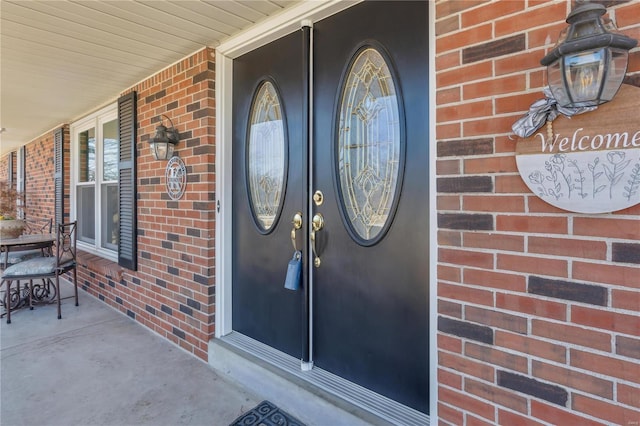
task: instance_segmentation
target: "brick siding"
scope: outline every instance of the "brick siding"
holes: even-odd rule
[[[140,83],[122,94],[135,90],[138,97],[137,187],[138,195],[138,272],[131,272],[105,260],[94,262],[89,255],[84,257],[87,268],[80,272],[83,288],[203,360],[207,359],[208,342],[214,335],[215,302],[214,298],[215,226],[215,180],[214,54],[211,49],[203,49]],[[165,173],[167,162],[153,160],[148,141],[160,123],[160,113],[170,118],[180,134],[180,141],[175,150],[184,162],[187,170],[187,186],[183,197],[177,201],[170,200],[166,190]]]
[[[54,180],[54,130],[44,134],[25,145],[25,168],[26,172],[25,191],[25,220],[32,221],[47,220],[54,217],[55,201]],[[69,190],[70,162],[69,125],[64,125],[63,130],[65,145],[64,151],[65,195],[65,220],[69,219]],[[7,175],[7,163],[8,155],[4,155],[0,161],[0,180],[5,180]],[[13,168],[14,172],[14,186],[16,185],[17,163],[18,151],[15,151]]]
[[[535,2],[515,1],[477,2],[464,0],[436,2],[436,19],[438,266],[438,363],[440,424],[636,424],[640,416],[640,205],[609,215],[583,215],[566,212],[544,203],[528,190],[517,172],[515,161],[515,138],[511,139],[511,125],[527,111],[530,104],[541,97],[546,76],[539,61],[552,47],[572,6],[570,1]],[[614,12],[620,30],[631,37],[640,38],[640,1],[606,3]],[[626,83],[639,85],[640,77],[640,49],[632,50]]]

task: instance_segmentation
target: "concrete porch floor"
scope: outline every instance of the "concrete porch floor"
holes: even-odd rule
[[[278,389],[258,385],[256,389],[244,385],[222,370],[218,370],[172,344],[109,306],[80,290],[80,307],[74,306],[71,284],[63,283],[62,320],[57,320],[56,305],[38,305],[32,312],[27,308],[12,312],[12,324],[6,324],[6,317],[0,320],[0,424],[4,426],[25,425],[214,425],[227,425],[263,400],[269,400],[310,426],[364,425],[369,423],[340,408],[302,392],[294,385],[280,384]],[[256,374],[256,383],[265,383],[270,374],[250,365],[242,375]]]

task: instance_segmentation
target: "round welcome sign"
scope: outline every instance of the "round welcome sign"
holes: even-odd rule
[[[530,137],[518,139],[516,150],[516,161],[520,175],[531,191],[549,204],[568,211],[583,213],[601,213],[618,211],[640,203],[640,114],[639,110],[640,88],[628,85],[622,85],[617,95],[611,102],[601,105],[596,110],[568,118],[560,115],[552,124],[553,133],[548,136],[546,126]]]
[[[177,156],[173,156],[168,162],[165,170],[166,186],[167,192],[170,198],[175,201],[179,200],[185,192],[187,177],[187,173],[185,165],[181,158]]]

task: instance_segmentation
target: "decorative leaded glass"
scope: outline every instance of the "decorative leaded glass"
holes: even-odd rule
[[[252,104],[250,119],[247,167],[249,192],[251,201],[252,211],[259,226],[265,231],[271,228],[277,216],[283,196],[285,167],[285,149],[284,126],[280,100],[273,84],[266,80],[260,87],[256,94]]]
[[[360,52],[353,61],[346,76],[339,109],[339,123],[337,147],[337,157],[342,207],[351,228],[364,243],[374,241],[379,238],[391,216],[399,181],[401,146],[401,136],[398,100],[394,83],[389,67],[381,54],[375,48],[369,47]]]

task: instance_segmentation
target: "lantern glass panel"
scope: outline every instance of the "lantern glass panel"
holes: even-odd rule
[[[574,106],[589,106],[598,105],[598,100],[605,67],[606,49],[598,49],[589,51],[581,52],[571,55],[565,56],[565,78],[568,91]]]
[[[548,66],[547,73],[549,86],[554,97],[560,106],[564,106],[570,103],[564,83],[561,67],[562,62],[561,60],[557,60]]]
[[[601,99],[602,102],[612,100],[623,81],[626,73],[628,61],[628,51],[623,49],[609,48],[611,57],[608,70],[606,72],[606,81],[602,92]]]
[[[171,143],[168,143],[167,146],[167,151],[165,156],[164,159],[169,159],[173,157],[175,145]]]
[[[152,151],[156,160],[161,160],[165,159],[170,158],[173,153],[173,144],[165,142],[157,142],[152,144]]]

